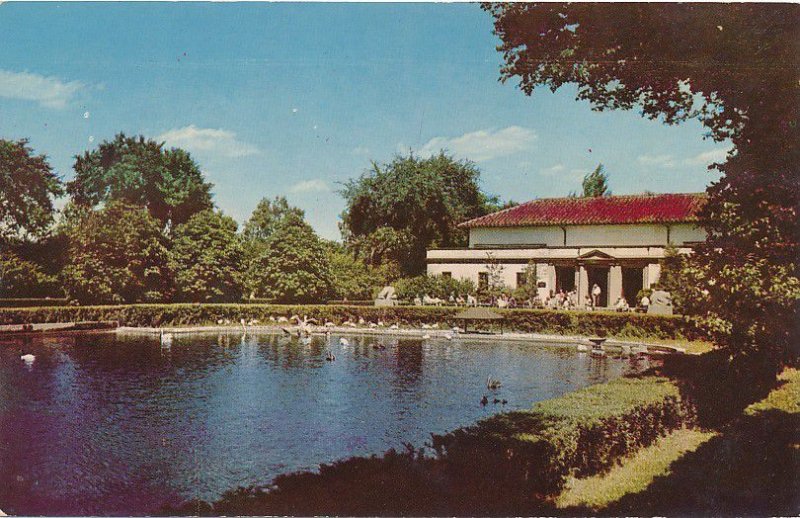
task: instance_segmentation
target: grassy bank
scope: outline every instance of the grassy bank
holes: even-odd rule
[[[200,304],[140,304],[136,305],[12,308],[0,308],[0,324],[44,323],[84,321],[117,321],[124,326],[171,326],[215,324],[219,319],[229,319],[233,321],[257,319],[263,324],[270,322],[270,318],[289,317],[296,314],[340,324],[346,321],[386,322],[409,326],[438,323],[450,326],[463,323],[453,318],[462,309],[449,307],[401,307],[385,308],[339,305]],[[678,316],[662,316],[605,312],[582,312],[517,309],[513,310],[497,310],[505,316],[504,327],[510,331],[564,335],[605,336],[633,339],[678,340],[698,340],[704,336],[691,321]]]
[[[629,458],[606,474],[580,479],[572,478],[556,502],[566,514],[661,515],[796,515],[800,508],[800,370],[786,369],[779,378],[777,386],[763,399],[746,407],[739,416],[716,430],[679,430]]]

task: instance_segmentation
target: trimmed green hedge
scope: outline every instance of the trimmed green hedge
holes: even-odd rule
[[[141,304],[137,305],[54,307],[0,309],[0,324],[63,322],[95,320],[113,320],[127,326],[212,325],[222,317],[237,322],[241,319],[258,319],[263,324],[269,323],[269,317],[298,315],[339,324],[348,320],[357,322],[360,318],[374,322],[381,320],[388,325],[395,323],[418,326],[424,323],[445,323],[450,326],[462,323],[452,318],[462,309],[450,307],[392,307],[388,308],[344,305],[276,305],[252,304]],[[700,330],[691,322],[683,317],[603,312],[572,312],[543,310],[515,309],[499,311],[506,317],[504,325],[506,329],[522,332],[580,335],[602,335],[632,338],[684,339],[697,339],[703,336]]]
[[[606,471],[622,458],[654,442],[657,438],[694,421],[692,413],[682,401],[677,387],[666,378],[665,377],[623,378],[577,391],[556,399],[538,403],[529,411],[498,414],[471,426],[443,435],[433,435],[432,445],[451,474],[466,480],[482,480],[484,491],[517,493],[533,492],[540,495],[552,495],[561,490],[568,476],[585,477]]]
[[[0,298],[0,308],[12,308],[35,307],[41,307],[64,306],[68,305],[68,299],[64,298]]]

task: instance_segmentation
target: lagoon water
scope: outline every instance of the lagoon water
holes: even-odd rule
[[[10,514],[82,515],[143,514],[156,512],[165,504],[196,498],[211,500],[238,486],[266,484],[277,475],[355,455],[375,454],[410,443],[421,447],[430,437],[504,410],[528,408],[534,402],[648,367],[648,359],[593,358],[570,348],[505,341],[399,339],[395,337],[348,337],[350,347],[339,346],[339,336],[316,337],[309,343],[280,335],[215,335],[177,336],[169,348],[162,347],[158,339],[98,334],[0,340],[0,509]],[[482,395],[508,400],[508,405],[479,405]],[[496,393],[485,389],[488,375],[503,381]],[[19,359],[27,352],[37,357],[31,366]],[[336,362],[324,360],[329,349],[336,354]]]

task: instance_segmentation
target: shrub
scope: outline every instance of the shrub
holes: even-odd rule
[[[422,298],[425,295],[442,299],[447,301],[451,295],[456,296],[460,295],[465,298],[467,294],[473,294],[476,290],[474,283],[470,280],[466,279],[458,279],[437,275],[423,275],[418,277],[405,278],[398,280],[395,284],[398,298],[410,301],[418,297]]]
[[[530,491],[543,495],[552,495],[562,488],[568,476],[585,477],[604,472],[622,458],[653,442],[659,437],[692,421],[692,416],[682,401],[677,387],[667,379],[656,377],[623,378],[570,393],[560,398],[538,403],[529,411],[498,414],[476,424],[444,435],[433,435],[432,445],[449,470],[459,479],[482,480],[483,491],[512,494]]]
[[[415,307],[411,306],[385,307],[345,305],[278,305],[243,303],[239,304],[148,304],[103,306],[16,308],[0,309],[0,325],[33,322],[68,322],[84,320],[115,320],[127,326],[192,325],[212,324],[221,317],[237,321],[241,318],[254,318],[265,322],[272,316],[306,315],[322,321],[329,320],[336,323],[363,318],[368,321],[380,321],[418,326],[425,323],[463,324],[453,318],[462,309],[451,307]],[[603,335],[621,337],[668,339],[698,339],[704,336],[691,321],[678,316],[667,316],[602,312],[575,312],[521,309],[508,310],[496,310],[505,316],[504,327],[515,331],[565,335]]]

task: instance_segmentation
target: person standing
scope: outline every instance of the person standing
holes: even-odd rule
[[[592,296],[593,306],[596,307],[599,305],[600,296],[602,292],[602,291],[599,285],[595,283],[592,288]]]

